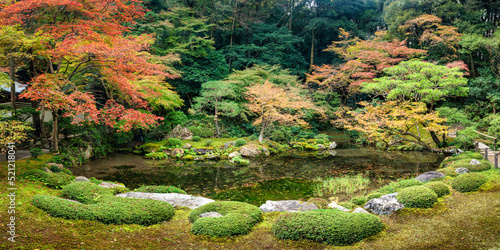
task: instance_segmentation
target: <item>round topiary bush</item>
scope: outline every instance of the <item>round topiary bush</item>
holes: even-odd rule
[[[365,238],[376,234],[382,231],[384,227],[379,218],[371,214],[361,213],[348,213],[333,209],[315,210],[305,212],[289,213],[281,215],[272,226],[272,230],[275,236],[280,239],[287,239],[294,240],[307,239],[319,242],[325,242],[334,245],[348,245],[360,241]]]
[[[74,182],[68,185],[67,185],[62,189],[61,196],[64,198],[74,200],[86,204],[94,204],[111,197],[114,197],[112,192],[110,189],[99,186],[94,183],[90,182]]]
[[[244,139],[240,138],[241,139],[237,139],[235,142],[235,146],[237,147],[240,147],[246,144],[246,141]]]
[[[201,137],[199,136],[193,136],[192,139],[192,141],[199,142],[201,141]]]
[[[249,232],[254,225],[262,220],[262,211],[257,207],[253,205],[245,203],[233,201],[219,201],[206,204],[191,211],[188,218],[193,224],[191,230],[192,233],[196,235],[221,236],[225,237],[234,235],[245,234]],[[221,217],[207,217],[199,218],[199,215],[208,212],[216,212],[224,216]]]
[[[185,194],[187,193],[183,190],[176,187],[170,186],[142,186],[142,187],[135,189],[134,192],[154,193],[174,193]]]
[[[487,178],[484,176],[478,173],[467,173],[459,176],[454,179],[452,183],[452,188],[462,193],[475,191],[482,185],[487,182]]]
[[[493,166],[493,164],[488,161],[483,159],[484,160],[479,160],[480,162],[480,164],[475,165],[469,164],[468,170],[472,172],[476,172],[488,170],[492,168]]]
[[[450,194],[450,190],[448,186],[442,182],[432,181],[434,182],[429,182],[424,185],[424,186],[429,188],[433,190],[437,195],[439,197],[441,197]]]
[[[423,186],[414,186],[406,188],[399,191],[396,199],[402,203],[405,207],[416,208],[428,208],[432,207],[435,202],[437,202],[438,197],[436,193],[431,189],[427,187]]]
[[[415,186],[423,185],[424,184],[420,181],[415,179],[406,179],[408,180],[404,180],[397,182],[397,183],[401,189],[404,188]]]
[[[32,200],[32,205],[45,211],[51,216],[61,218],[75,220],[93,220],[108,224],[137,224],[146,226],[163,222],[171,219],[175,212],[173,206],[166,202],[159,201],[155,200],[112,197],[107,198],[106,201],[94,204],[83,204],[73,201],[57,197],[45,195],[35,195]]]
[[[172,147],[180,147],[182,144],[181,140],[176,138],[169,138],[166,143],[167,146]]]

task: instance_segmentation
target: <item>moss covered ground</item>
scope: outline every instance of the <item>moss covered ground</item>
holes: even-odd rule
[[[39,181],[19,180],[18,185],[16,212],[16,242],[12,243],[6,240],[6,233],[0,243],[0,249],[169,249],[332,249],[336,247],[307,240],[294,241],[277,239],[272,235],[271,226],[281,213],[266,213],[262,222],[258,223],[248,235],[228,237],[195,236],[190,233],[191,225],[188,219],[190,209],[176,209],[175,215],[170,221],[148,227],[136,225],[106,225],[95,221],[71,220],[50,217],[47,213],[31,205],[31,198],[36,194],[59,195],[61,191],[48,188]],[[493,188],[469,193],[454,192],[442,198],[431,209],[403,209],[391,215],[380,217],[385,226],[384,231],[359,243],[341,248],[374,249],[495,249],[500,247],[500,189],[495,187],[500,183],[493,182]],[[2,232],[7,232],[8,206],[7,199],[3,198],[0,201],[0,221]],[[31,160],[29,165],[24,161],[17,161],[17,168],[20,174],[38,163]],[[489,180],[494,181],[500,177],[500,169],[492,169],[485,172]],[[5,180],[0,183],[1,196],[6,198],[7,184]],[[2,163],[0,178],[6,179],[6,165]]]

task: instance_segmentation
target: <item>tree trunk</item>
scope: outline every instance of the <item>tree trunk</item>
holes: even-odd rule
[[[10,58],[9,65],[9,71],[10,77],[12,81],[11,86],[11,104],[13,108],[14,111],[16,111],[16,87],[15,82],[16,84],[15,70],[14,59],[12,58]]]
[[[236,14],[238,3],[236,0],[235,7],[235,8],[233,12],[233,20],[231,29],[230,44],[229,46],[231,50],[232,49],[234,33],[235,24]],[[229,61],[228,65],[230,69],[231,68],[232,58],[232,56],[229,57]]]
[[[217,138],[220,138],[220,132],[218,124],[218,112],[217,105],[215,105],[215,123],[217,135]]]
[[[294,10],[295,6],[295,0],[290,0],[291,6],[290,5],[290,9],[291,7],[290,12],[289,27],[288,28],[290,32],[292,31],[293,15]]]
[[[57,111],[52,110],[53,120],[53,124],[52,141],[52,149],[54,152],[58,152],[58,115]]]
[[[35,137],[40,138],[41,138],[41,128],[40,115],[35,113],[33,113],[33,122],[35,129]],[[37,109],[38,107],[38,103],[34,102],[31,102],[31,104],[32,108]]]
[[[41,104],[41,116],[40,120],[41,120],[40,128],[41,132],[41,140],[43,144],[45,140],[45,122],[44,124],[45,118],[45,107],[43,101]]]
[[[266,126],[266,122],[263,120],[262,124],[262,128],[259,136],[259,142],[260,142],[262,143],[264,135],[265,128]]]
[[[315,29],[313,29],[312,32],[311,46],[310,61],[310,67],[309,72],[311,72],[314,64],[314,49],[315,33]]]
[[[434,131],[430,131],[430,136],[431,134],[432,139],[436,145],[436,146],[440,147],[438,146],[442,143]]]

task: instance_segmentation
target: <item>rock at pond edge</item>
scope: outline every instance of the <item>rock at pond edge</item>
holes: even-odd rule
[[[264,213],[271,212],[277,212],[275,211],[284,212],[282,211],[289,212],[300,212],[314,210],[318,209],[318,208],[315,204],[306,202],[302,202],[297,200],[289,200],[275,201],[271,201],[267,200],[265,204],[261,205],[260,208]]]

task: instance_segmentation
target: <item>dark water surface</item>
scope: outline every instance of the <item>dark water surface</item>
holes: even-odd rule
[[[76,168],[71,169],[74,175],[79,175],[123,183],[132,190],[142,185],[170,185],[182,188],[190,194],[203,194],[212,193],[216,190],[224,190],[255,186],[255,184],[269,183],[275,180],[283,180],[277,186],[302,184],[319,177],[340,176],[348,174],[354,175],[359,173],[369,177],[373,180],[388,179],[393,179],[435,170],[446,156],[441,154],[426,152],[400,152],[394,151],[388,152],[367,148],[359,149],[339,149],[320,156],[315,156],[299,151],[292,151],[286,154],[265,158],[252,159],[249,166],[241,166],[225,161],[191,162],[176,161],[172,159],[161,161],[145,159],[141,156],[129,154],[116,154],[103,159],[95,160]],[[276,198],[288,198],[286,192],[280,196],[278,189]]]

